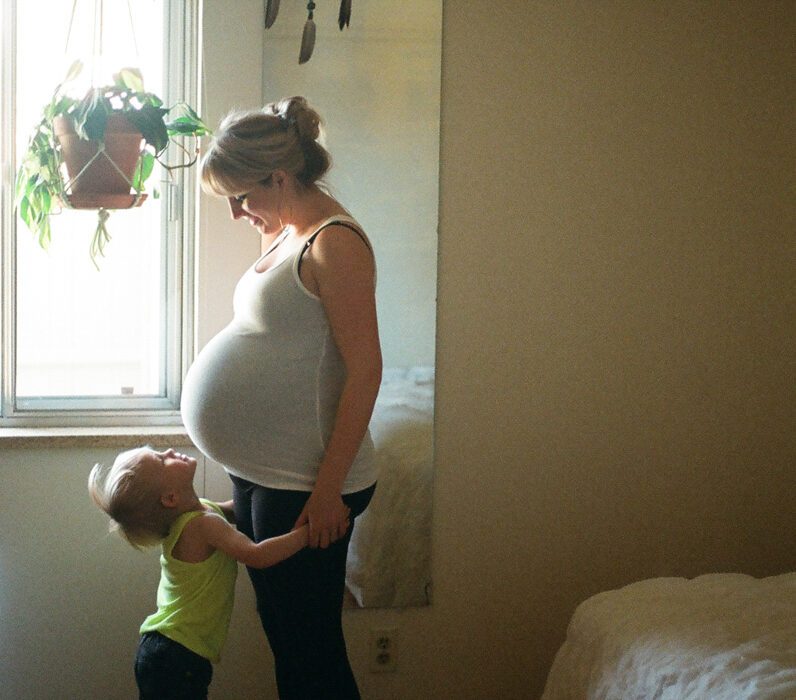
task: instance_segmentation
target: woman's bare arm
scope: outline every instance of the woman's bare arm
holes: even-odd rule
[[[347,528],[348,510],[342,501],[341,489],[368,427],[381,380],[382,362],[377,323],[375,295],[375,265],[372,252],[358,234],[343,226],[330,226],[318,236],[308,252],[308,271],[316,285],[330,325],[334,340],[345,365],[346,377],[338,405],[332,433],[320,466],[317,483],[295,526],[308,523],[310,527],[309,545],[324,548],[344,535]]]

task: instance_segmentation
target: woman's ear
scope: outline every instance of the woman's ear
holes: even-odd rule
[[[178,498],[176,493],[172,491],[165,493],[161,495],[161,503],[164,507],[168,508],[172,508],[176,507],[178,502]]]
[[[285,186],[287,177],[287,173],[284,171],[279,169],[272,172],[271,176],[273,184],[281,189]]]

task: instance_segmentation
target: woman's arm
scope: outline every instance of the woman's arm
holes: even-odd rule
[[[344,535],[347,529],[348,511],[341,498],[342,486],[359,449],[369,424],[381,381],[382,363],[377,322],[375,296],[375,265],[372,253],[360,236],[346,227],[331,226],[320,233],[307,253],[307,270],[315,284],[328,319],[335,343],[345,365],[346,377],[338,405],[333,430],[322,461],[314,489],[295,526],[310,525],[309,546],[324,548]]]
[[[199,528],[197,535],[202,537],[209,546],[222,551],[243,564],[256,568],[264,568],[281,562],[307,546],[308,538],[308,527],[305,526],[286,534],[270,538],[256,544],[246,536],[235,529],[218,515],[209,513],[195,519]]]
[[[216,503],[223,513],[228,522],[235,524],[235,517],[234,513],[233,500],[228,500],[228,501]]]

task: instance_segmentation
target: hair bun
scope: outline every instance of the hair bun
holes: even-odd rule
[[[306,184],[310,184],[321,178],[331,166],[331,157],[322,144],[322,119],[316,110],[310,106],[305,98],[300,95],[282,99],[266,106],[264,111],[279,117],[288,129],[295,127],[304,161],[304,165],[296,174],[299,179]]]
[[[284,98],[267,106],[266,111],[282,119],[288,127],[295,126],[300,142],[304,143],[318,140],[321,134],[321,119],[319,114],[310,106],[305,98],[300,95],[288,98]]]

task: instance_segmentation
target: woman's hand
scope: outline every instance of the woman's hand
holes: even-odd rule
[[[305,524],[309,524],[309,547],[325,549],[331,544],[344,536],[349,526],[349,518],[350,510],[344,503],[340,494],[332,490],[317,487],[310,496],[294,526],[294,530]]]

